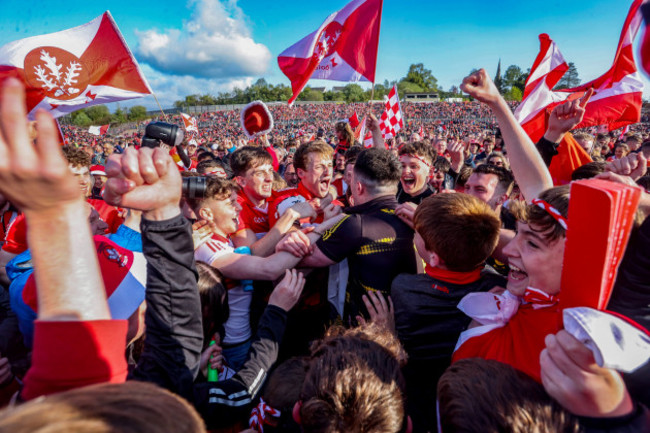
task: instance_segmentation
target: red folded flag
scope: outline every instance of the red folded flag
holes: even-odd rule
[[[136,61],[125,42],[109,12],[105,12],[103,15],[84,25],[59,32],[18,40],[0,47],[0,82],[9,77],[16,77],[25,82],[28,117],[33,120],[37,109],[41,108],[47,110],[56,118],[79,109],[95,105],[141,97],[152,93],[150,88]]]
[[[383,0],[353,0],[342,9],[330,15],[317,30],[282,52],[278,58],[279,67],[291,82],[293,94],[288,103],[292,104],[310,79],[322,79],[353,82],[363,81],[374,82],[381,16]]]
[[[573,182],[571,187],[568,218],[569,222],[567,233],[562,273],[560,301],[561,308],[580,307],[584,306],[603,310],[608,302],[618,269],[630,236],[636,211],[640,198],[640,189],[599,179],[589,179]]]

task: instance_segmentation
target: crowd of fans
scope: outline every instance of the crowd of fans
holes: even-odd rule
[[[483,69],[465,78],[462,88],[475,102],[402,104],[406,124],[396,137],[384,140],[379,125],[382,104],[271,105],[274,131],[250,140],[243,133],[239,110],[197,114],[199,134],[187,134],[182,145],[140,146],[144,124],[132,130],[97,137],[73,126],[63,126],[63,153],[55,122],[42,111],[34,127],[26,122],[23,87],[15,79],[3,82],[0,98],[0,187],[2,207],[0,265],[0,393],[0,432],[76,431],[183,432],[223,431],[342,432],[627,432],[650,431],[650,365],[646,359],[629,368],[610,361],[650,354],[650,178],[646,175],[650,151],[650,125],[639,122],[627,131],[571,130],[582,121],[586,108],[571,101],[550,114],[546,135],[536,144],[530,140]],[[561,144],[575,139],[575,150],[590,162],[575,168],[571,179],[599,178],[640,193],[636,222],[605,312],[585,307],[562,310],[558,302],[572,287],[562,287],[563,259],[571,224],[590,224],[569,219],[570,186],[551,177],[553,164],[564,163]],[[567,314],[599,329],[598,334],[578,334],[566,325]],[[346,121],[354,111],[366,121],[367,141]],[[179,115],[154,120],[183,124]],[[619,344],[601,344],[605,332]]]

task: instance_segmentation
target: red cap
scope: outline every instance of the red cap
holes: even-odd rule
[[[273,128],[273,118],[267,106],[261,101],[253,101],[243,108],[241,112],[241,123],[244,133],[249,139],[253,139],[262,135],[269,133]]]

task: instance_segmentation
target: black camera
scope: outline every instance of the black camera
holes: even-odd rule
[[[203,176],[193,176],[191,177],[184,177],[182,180],[182,196],[187,199],[193,200],[197,200],[204,199],[207,188],[207,182],[206,184],[207,177]]]
[[[145,134],[142,139],[141,145],[147,147],[154,148],[159,146],[163,143],[169,146],[176,146],[182,143],[184,138],[184,131],[177,126],[163,122],[152,122],[147,125],[145,129]]]

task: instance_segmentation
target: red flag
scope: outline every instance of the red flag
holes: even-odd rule
[[[317,30],[282,52],[278,58],[279,67],[291,82],[293,94],[288,103],[292,104],[310,79],[322,79],[353,82],[362,81],[374,82],[379,35],[383,0],[353,0],[342,9],[330,15]]]
[[[34,118],[36,109],[42,108],[48,111],[56,118],[79,109],[95,105],[141,97],[153,93],[108,11],[103,15],[84,25],[55,33],[27,38],[12,42],[0,47],[0,81],[11,76],[19,78],[25,83],[27,108],[30,119]]]
[[[380,120],[380,128],[384,139],[387,139],[395,137],[397,132],[404,126],[402,114],[396,85],[394,85],[388,95],[385,105],[385,109]]]
[[[360,123],[357,113],[355,111],[352,116],[349,117],[348,121],[352,129],[354,129],[358,127]]]
[[[612,67],[599,78],[574,88],[554,91],[551,90],[563,75],[565,66],[563,57],[553,42],[547,35],[540,35],[541,49],[526,84],[524,99],[514,114],[533,141],[539,140],[544,134],[546,127],[546,113],[565,101],[580,98],[590,88],[594,88],[594,93],[586,107],[586,111],[583,121],[576,128],[607,124],[610,131],[631,123],[639,123],[642,100],[643,84],[637,71],[633,54],[632,43],[641,23],[640,6],[650,0],[635,0],[631,7],[622,30],[618,46]]]

